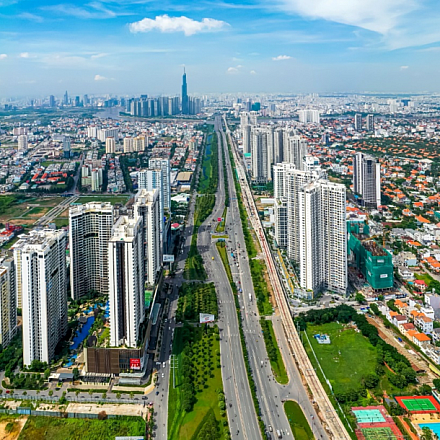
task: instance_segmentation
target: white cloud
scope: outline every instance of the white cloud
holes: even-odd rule
[[[401,71],[402,70],[405,70],[409,68],[409,66],[400,66]]]
[[[256,75],[256,71],[255,70],[251,70],[250,73],[252,75]]]
[[[99,53],[97,54],[91,55],[90,59],[91,58],[92,59],[96,59],[104,57],[108,55],[107,53]]]
[[[285,55],[280,55],[276,57],[271,58],[273,59],[271,60],[277,61],[288,60],[292,58],[291,56]]]
[[[7,58],[7,54],[0,54],[0,60],[6,59]]]
[[[102,81],[107,80],[107,78],[101,75],[97,74],[96,74],[94,78],[95,81]]]
[[[229,67],[226,72],[228,74],[237,74],[239,72],[237,68],[233,67]]]
[[[238,70],[239,69],[243,67],[242,65],[238,65],[236,66]]]
[[[187,36],[193,35],[200,32],[219,31],[230,25],[226,22],[210,18],[204,18],[200,21],[194,20],[184,16],[178,17],[171,17],[167,15],[162,15],[160,16],[156,16],[155,19],[145,18],[137,22],[131,23],[129,24],[129,28],[132,33],[144,32],[148,32],[153,30],[157,30],[168,33],[175,32],[182,32]]]
[[[22,58],[29,58],[30,56],[31,55],[27,52],[22,52],[24,53],[20,53],[19,57]]]
[[[395,28],[399,21],[400,17],[416,9],[417,9],[417,1],[413,0],[334,0],[330,1],[326,0],[281,0],[281,4],[282,8],[294,13],[307,17],[315,19],[322,19],[359,27],[372,31],[384,34]]]
[[[27,12],[23,12],[18,15],[19,18],[28,20],[33,21],[39,23],[43,22],[43,18],[40,16]]]

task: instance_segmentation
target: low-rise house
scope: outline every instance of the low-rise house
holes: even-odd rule
[[[416,328],[414,324],[412,323],[408,323],[408,322],[399,325],[399,330],[402,334],[407,335],[409,331],[413,331],[416,332]]]
[[[440,328],[434,328],[431,333],[431,335],[433,342],[437,342],[440,341]]]
[[[422,333],[415,333],[413,337],[413,341],[417,346],[421,348],[423,347],[431,341],[431,339],[426,334]]]
[[[432,332],[433,328],[433,321],[431,318],[427,317],[424,314],[420,314],[415,320],[415,325],[423,332],[429,334]]]

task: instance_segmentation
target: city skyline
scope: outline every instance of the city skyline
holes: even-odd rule
[[[106,0],[99,2],[55,3],[51,1],[33,3],[25,1],[8,1],[0,3],[0,20],[2,24],[0,35],[0,86],[5,96],[62,94],[67,88],[71,95],[90,93],[136,94],[143,92],[154,94],[179,94],[179,80],[184,64],[189,75],[188,90],[199,93],[216,92],[336,92],[408,92],[439,91],[435,76],[440,66],[434,55],[439,49],[440,34],[435,25],[439,7],[432,2],[421,4],[396,0],[387,0],[368,5],[359,1],[338,0],[328,7],[318,1],[284,0],[274,4],[262,1],[230,2],[200,2],[197,6],[180,1],[161,3],[138,0],[118,2]]]

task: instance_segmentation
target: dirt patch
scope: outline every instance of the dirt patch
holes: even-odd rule
[[[25,424],[27,420],[28,416],[21,416],[15,419],[12,417],[6,420],[0,420],[0,440],[14,440],[18,439],[19,435]]]

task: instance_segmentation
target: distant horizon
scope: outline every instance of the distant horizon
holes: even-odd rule
[[[183,65],[187,70],[189,92],[236,93],[240,91],[247,93],[271,93],[274,87],[287,93],[340,92],[360,93],[364,90],[376,90],[382,93],[407,93],[411,90],[421,89],[439,93],[440,58],[435,55],[440,51],[440,4],[431,0],[422,3],[403,0],[329,0],[325,2],[318,0],[243,0],[187,2],[183,0],[167,0],[161,3],[148,0],[101,0],[94,2],[79,0],[71,4],[51,1],[8,0],[0,3],[1,28],[0,33],[0,89],[9,96],[60,95],[67,87],[75,96],[94,89],[96,94],[109,93],[134,95],[143,89],[155,94],[179,94]]]

